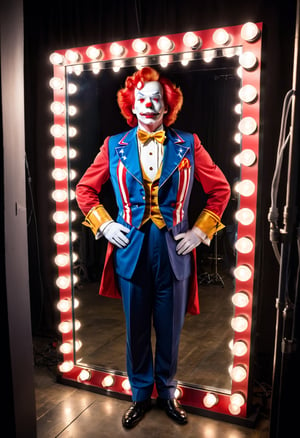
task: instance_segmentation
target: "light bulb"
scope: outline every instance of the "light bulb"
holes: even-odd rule
[[[249,22],[244,24],[241,30],[241,36],[244,40],[249,42],[253,42],[259,37],[260,33],[260,31],[256,24],[251,22]]]
[[[187,32],[183,37],[183,42],[185,46],[194,50],[199,48],[202,44],[202,41],[200,37],[198,36],[193,32]]]
[[[181,59],[181,63],[183,66],[187,66],[189,63],[193,58],[193,53],[189,52],[185,52],[184,54],[183,52]]]
[[[169,65],[170,61],[170,56],[168,55],[160,55],[159,58],[159,60],[161,67],[165,68]]]
[[[74,364],[73,361],[67,361],[63,362],[63,363],[59,365],[59,368],[58,366],[60,372],[65,373],[69,372],[74,368]]]
[[[52,192],[52,198],[57,202],[64,202],[67,198],[68,197],[67,192],[68,191],[64,190],[57,189]]]
[[[71,95],[76,93],[78,88],[77,88],[76,84],[72,83],[69,83],[68,86],[68,94],[70,94]]]
[[[244,366],[238,365],[237,365],[233,367],[230,374],[233,381],[237,382],[241,382],[246,379],[247,375],[247,372]]]
[[[240,281],[244,282],[248,281],[251,278],[252,274],[252,273],[249,267],[245,265],[241,265],[234,269],[234,276]]]
[[[70,278],[65,276],[59,276],[56,281],[56,285],[61,289],[67,289],[70,285]]]
[[[230,403],[232,404],[240,407],[244,405],[246,401],[245,398],[245,397],[242,393],[238,392],[234,393],[230,396]]]
[[[59,146],[54,146],[51,150],[51,152],[52,156],[56,159],[61,159],[65,157],[66,149]]]
[[[77,113],[77,109],[74,105],[70,105],[68,108],[68,114],[69,116],[73,116]]]
[[[57,77],[54,77],[50,79],[49,83],[50,87],[54,90],[58,90],[63,88],[64,83],[62,79]]]
[[[131,389],[131,387],[128,379],[125,379],[122,383],[122,388],[126,391],[130,391]]]
[[[105,387],[110,387],[114,385],[115,381],[114,377],[111,375],[107,375],[102,381],[102,386]]]
[[[82,369],[78,377],[79,380],[85,382],[83,381],[87,381],[91,379],[92,375],[91,371],[90,371],[86,369]]]
[[[219,28],[221,29],[217,29],[213,34],[213,40],[215,44],[220,45],[224,45],[228,43],[230,39],[230,35],[228,33],[225,29]]]
[[[211,393],[207,393],[204,398],[203,401],[204,406],[208,408],[212,408],[214,406],[218,403],[218,398],[215,394]]]
[[[240,99],[244,102],[249,103],[253,102],[257,98],[258,92],[257,94],[257,89],[252,85],[248,84],[244,86],[239,90],[239,95]]]
[[[81,57],[79,53],[80,52],[78,52],[74,50],[68,49],[65,54],[66,59],[70,62],[73,63],[75,63],[79,61]]]
[[[53,238],[55,243],[58,245],[63,245],[67,243],[68,241],[68,235],[67,233],[59,232],[55,234]]]
[[[167,37],[165,36],[163,36],[158,39],[157,44],[158,48],[163,52],[169,52],[173,50],[174,48],[174,42]]]
[[[239,164],[249,167],[253,165],[256,161],[256,155],[253,150],[248,149],[244,149],[236,158]]]
[[[229,412],[233,415],[239,415],[241,411],[241,407],[237,405],[230,403],[228,406],[228,408]]]
[[[241,224],[246,226],[251,224],[252,223],[253,223],[255,217],[254,213],[251,209],[247,208],[243,208],[239,210],[238,210],[235,215],[236,220],[241,223]]]
[[[246,307],[249,303],[249,297],[247,293],[245,292],[236,292],[232,297],[232,301],[234,305],[240,308],[242,308]]]
[[[50,108],[54,115],[60,115],[64,113],[65,107],[63,103],[56,101],[55,101],[51,103]]]
[[[238,316],[231,319],[231,326],[233,329],[235,331],[239,333],[244,332],[248,327],[248,321],[245,317],[241,316]]]
[[[55,223],[62,224],[66,222],[67,222],[68,218],[68,214],[64,211],[56,211],[53,215],[53,219]]]
[[[102,66],[101,68],[101,63],[99,62],[95,62],[91,64],[91,67],[94,74],[98,74],[101,70]]]
[[[233,344],[232,351],[233,355],[237,356],[238,357],[244,356],[247,352],[248,351],[247,344],[243,341],[238,341]]]
[[[254,118],[252,117],[244,117],[239,123],[238,127],[241,133],[245,135],[249,135],[254,134],[257,128],[257,124]]]
[[[125,50],[125,48],[119,44],[115,42],[113,43],[112,43],[110,47],[110,51],[113,56],[122,56],[124,54]]]
[[[253,249],[253,244],[252,240],[246,237],[240,237],[235,243],[235,247],[237,250],[239,252],[243,254],[247,254],[251,252]]]
[[[235,189],[237,193],[238,193],[242,196],[249,197],[253,195],[255,191],[255,184],[250,180],[243,180],[235,185]]]
[[[68,254],[64,253],[62,254],[58,254],[55,258],[54,260],[57,266],[63,267],[69,264],[70,259],[69,258]]]
[[[55,52],[51,54],[49,58],[51,63],[54,65],[58,65],[63,64],[64,60],[64,56],[62,54]]]
[[[65,128],[62,126],[58,124],[55,124],[51,126],[50,131],[51,135],[56,138],[58,138],[62,137],[65,133]]]
[[[52,176],[54,180],[58,181],[62,181],[66,179],[68,175],[67,176],[67,171],[64,169],[59,168],[55,168],[52,172]]]
[[[86,55],[92,60],[96,60],[101,58],[102,56],[102,51],[99,49],[93,46],[89,46],[86,51]]]
[[[72,302],[70,298],[64,298],[66,299],[62,299],[57,303],[57,307],[60,312],[65,312],[69,311],[72,307]]]
[[[222,49],[222,53],[224,57],[230,58],[234,56],[235,56],[236,52],[235,47],[227,47]]]
[[[63,321],[58,325],[58,329],[60,332],[65,334],[70,332],[72,329],[72,321]]]
[[[132,47],[134,51],[140,54],[142,54],[146,52],[148,46],[146,42],[141,39],[135,39],[132,44]]]
[[[208,49],[210,50],[204,50],[203,53],[203,58],[204,62],[209,63],[214,59],[216,55],[216,51],[212,49]]]
[[[59,348],[60,352],[64,354],[69,354],[73,351],[73,347],[72,343],[68,342],[64,342],[66,343],[61,344]]]
[[[239,63],[244,69],[248,70],[252,70],[257,64],[257,59],[254,53],[249,51],[247,52],[243,52],[239,57]]]

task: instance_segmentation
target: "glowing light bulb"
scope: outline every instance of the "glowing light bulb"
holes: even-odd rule
[[[122,56],[124,54],[125,50],[125,48],[119,44],[115,42],[113,43],[112,43],[110,47],[110,51],[113,56]]]
[[[66,299],[62,299],[57,303],[57,307],[60,312],[68,312],[72,307],[72,302],[70,298],[64,298]]]
[[[248,351],[247,344],[243,341],[238,341],[233,344],[232,351],[233,355],[237,356],[238,357],[244,356],[247,352]]]
[[[68,153],[68,158],[71,159],[75,158],[77,155],[77,151],[73,148],[69,148]]]
[[[200,37],[198,36],[193,32],[187,32],[183,37],[183,42],[185,46],[189,48],[194,50],[199,48],[202,44],[202,41]]]
[[[83,382],[86,381],[90,380],[92,376],[92,375],[91,371],[90,371],[86,369],[82,369],[78,377],[79,380]]]
[[[70,260],[68,254],[58,254],[55,258],[54,260],[56,265],[62,267],[68,265]]]
[[[229,412],[233,415],[239,415],[241,411],[241,407],[237,405],[230,403],[228,406],[228,408]]]
[[[253,244],[252,240],[246,237],[242,237],[238,239],[235,244],[235,249],[236,247],[237,251],[243,254],[247,254],[251,252],[253,249]]]
[[[182,388],[178,387],[177,386],[174,393],[174,397],[177,399],[178,399],[182,398],[183,394]]]
[[[212,49],[208,49],[210,50],[204,50],[203,53],[203,58],[204,62],[209,63],[214,59],[216,55],[216,51]]]
[[[239,333],[244,332],[248,327],[248,321],[245,317],[241,316],[238,316],[231,319],[231,326],[233,329],[235,331]]]
[[[63,64],[64,60],[64,56],[62,54],[55,52],[49,56],[50,62],[54,65],[58,65]]]
[[[228,33],[225,29],[219,28],[221,29],[217,29],[213,34],[213,37],[212,37],[215,44],[220,45],[224,45],[228,43],[230,39],[230,35]]]
[[[51,126],[50,131],[51,135],[56,138],[58,138],[62,137],[65,133],[65,128],[62,126],[58,124],[55,124]]]
[[[235,190],[241,195],[247,197],[249,197],[253,195],[255,191],[255,184],[250,180],[243,180],[235,185]]]
[[[252,273],[249,267],[245,265],[241,265],[234,269],[234,276],[240,281],[245,282],[251,279]]]
[[[248,22],[244,24],[241,30],[241,36],[244,40],[249,42],[253,42],[259,37],[260,33],[260,31],[256,24],[251,22]]]
[[[82,346],[82,342],[81,341],[77,339],[75,342],[75,350],[76,352],[79,351]]]
[[[253,165],[256,161],[256,155],[253,150],[248,149],[244,149],[241,153],[236,156],[235,159],[236,164],[241,165],[243,165],[249,167]]]
[[[114,61],[113,62],[113,71],[115,72],[119,72],[122,67],[124,66],[124,62],[121,60],[116,60]]]
[[[86,51],[86,55],[92,60],[96,60],[101,58],[103,54],[101,50],[100,49],[93,46],[89,46]]]
[[[235,215],[236,220],[241,223],[241,224],[246,226],[251,224],[254,220],[255,216],[253,211],[251,209],[247,208],[243,208],[243,209],[238,210]]]
[[[68,108],[68,114],[69,116],[73,116],[77,113],[77,109],[74,105],[70,105]]]
[[[60,351],[64,354],[68,354],[72,352],[73,351],[73,347],[72,343],[68,342],[64,342],[66,343],[61,344],[59,348]]]
[[[55,234],[53,238],[56,244],[59,245],[63,245],[67,243],[68,241],[68,235],[67,233],[59,232]]]
[[[59,276],[56,281],[56,285],[61,289],[67,289],[70,285],[70,278],[65,276]]]
[[[235,365],[237,366],[233,367],[230,374],[233,381],[237,382],[241,382],[246,379],[247,375],[247,372],[244,366],[240,365]]]
[[[55,101],[51,103],[50,108],[54,115],[59,115],[63,114],[65,110],[65,106],[61,102]]]
[[[257,128],[257,124],[254,118],[252,117],[245,117],[240,121],[238,126],[241,133],[245,135],[249,135],[253,134],[256,130]]]
[[[57,202],[64,202],[67,198],[68,197],[67,192],[66,190],[62,190],[58,189],[59,190],[54,190],[52,193],[52,198]]]
[[[187,66],[189,63],[193,58],[193,53],[190,52],[186,52],[182,54],[181,63],[183,66]]]
[[[67,176],[67,171],[64,169],[59,168],[55,168],[52,172],[52,176],[54,180],[58,181],[62,181],[66,179],[68,175]]]
[[[246,70],[252,70],[257,64],[257,59],[254,53],[249,51],[247,52],[243,52],[239,57],[239,64]]]
[[[222,53],[224,57],[230,58],[236,55],[236,52],[235,47],[227,47],[222,49]]]
[[[242,137],[241,133],[236,133],[234,136],[234,141],[238,144],[240,144],[242,139]]]
[[[65,148],[63,148],[59,146],[54,146],[51,150],[51,152],[52,156],[56,159],[61,159],[65,157],[66,152]]]
[[[140,57],[136,58],[136,63],[135,61],[136,67],[139,70],[143,68],[143,67],[147,65],[148,61],[148,58],[146,57]]]
[[[159,55],[159,60],[161,67],[165,68],[169,65],[170,61],[170,56],[168,55],[161,55],[160,57]]]
[[[72,321],[62,321],[58,326],[58,330],[62,333],[64,334],[69,333],[72,329]]]
[[[101,64],[100,62],[96,62],[91,64],[92,70],[94,74],[98,74],[101,70],[102,66],[101,68]]]
[[[215,394],[211,393],[207,393],[204,398],[203,401],[204,406],[208,408],[212,408],[214,406],[218,403],[218,398]]]
[[[165,36],[163,36],[158,39],[157,44],[158,48],[163,52],[169,52],[173,50],[175,45],[174,46],[174,42],[167,37]]]
[[[66,222],[67,222],[68,218],[68,214],[64,211],[56,211],[53,215],[53,219],[55,223],[62,224]]]
[[[72,63],[74,63],[78,62],[81,58],[80,54],[77,51],[69,49],[69,50],[66,51],[65,56],[68,61]]]
[[[50,87],[54,90],[58,90],[63,88],[64,83],[62,79],[57,77],[54,77],[50,79],[49,83]]]
[[[68,94],[70,94],[71,95],[76,93],[78,88],[77,87],[74,83],[69,83],[68,86]]]
[[[122,388],[126,391],[130,391],[131,389],[131,387],[128,379],[125,379],[122,383]]]
[[[247,293],[245,292],[236,292],[232,297],[232,301],[234,305],[240,308],[242,308],[246,307],[249,303],[249,297]]]
[[[148,46],[146,42],[141,39],[135,39],[132,44],[132,47],[134,51],[140,54],[145,53],[147,50]]]
[[[107,375],[102,381],[102,386],[108,388],[106,387],[110,387],[114,385],[115,381],[114,377],[111,375]]]
[[[248,103],[252,103],[256,99],[258,94],[257,91],[257,89],[252,85],[248,84],[244,86],[239,90],[239,96],[242,101]]]
[[[63,362],[63,363],[59,365],[59,368],[58,366],[60,372],[65,373],[69,372],[74,368],[74,364],[73,361],[67,361]]]

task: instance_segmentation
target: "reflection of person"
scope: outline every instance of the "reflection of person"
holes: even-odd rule
[[[125,428],[133,428],[151,406],[151,397],[155,383],[158,396],[157,403],[173,419],[181,424],[187,423],[187,415],[175,397],[176,384],[173,380],[176,372],[180,334],[186,313],[199,314],[198,293],[195,263],[195,248],[202,242],[209,244],[215,232],[223,228],[220,219],[229,198],[230,188],[221,170],[216,166],[196,135],[168,128],[175,121],[182,104],[182,93],[172,82],[150,67],[146,67],[126,79],[126,87],[118,92],[118,102],[121,110],[132,130],[106,138],[100,152],[77,185],[76,192],[78,204],[85,216],[85,225],[89,226],[97,238],[104,235],[109,242],[99,293],[108,296],[122,296],[127,332],[127,370],[132,392],[133,403],[123,416],[122,423]],[[200,181],[207,196],[207,203],[193,227],[189,230],[187,210],[194,177]],[[112,182],[119,211],[116,221],[112,219],[99,200],[100,187],[110,178]],[[156,335],[155,359],[153,364],[151,341],[151,330],[152,320]]]

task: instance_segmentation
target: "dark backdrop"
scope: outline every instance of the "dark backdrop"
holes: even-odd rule
[[[49,152],[53,141],[49,133],[52,117],[49,107],[52,100],[52,91],[48,84],[52,74],[52,66],[49,61],[49,54],[54,50],[153,35],[174,33],[240,24],[250,21],[264,22],[262,68],[262,127],[259,207],[261,212],[258,230],[260,277],[257,285],[258,293],[257,323],[256,374],[258,379],[270,382],[271,378],[275,323],[275,301],[277,294],[278,267],[269,242],[269,228],[267,217],[270,201],[270,189],[276,154],[280,125],[282,102],[287,91],[291,88],[292,77],[296,0],[246,0],[242,1],[204,0],[196,2],[188,0],[164,0],[148,2],[140,0],[113,0],[107,1],[71,0],[33,2],[24,0],[25,50],[25,83],[26,149],[28,164],[27,182],[30,280],[33,334],[55,336],[58,316],[54,305],[58,292],[55,282],[56,268],[53,262],[56,250],[52,237],[56,229],[51,219],[54,209],[51,193],[53,186],[51,175],[53,160]]]

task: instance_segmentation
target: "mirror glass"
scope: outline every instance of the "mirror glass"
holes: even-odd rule
[[[125,78],[134,73],[140,64],[153,66],[182,89],[184,98],[183,107],[173,127],[197,134],[217,165],[222,169],[232,188],[231,197],[222,219],[226,227],[215,236],[210,246],[200,245],[197,249],[197,258],[200,316],[187,315],[181,337],[177,375],[179,394],[184,405],[242,418],[248,415],[248,388],[252,378],[250,359],[254,329],[252,325],[254,288],[260,274],[255,265],[257,191],[258,180],[261,43],[262,24],[247,23],[223,29],[210,29],[194,33],[201,44],[186,48],[192,34],[176,34],[168,36],[173,42],[169,49],[161,47],[161,36],[145,38],[147,52],[137,55],[132,40],[57,51],[49,56],[55,71],[49,85],[54,89],[54,101],[51,106],[54,116],[54,123],[50,130],[54,138],[53,148],[55,189],[52,196],[56,203],[55,213],[57,254],[58,277],[56,283],[60,290],[58,307],[61,312],[60,330],[62,338],[60,349],[63,354],[63,363],[58,367],[64,381],[79,383],[100,391],[131,396],[130,387],[126,386],[125,325],[121,299],[106,298],[98,294],[106,250],[106,240],[102,238],[96,241],[90,229],[82,225],[83,215],[79,210],[74,195],[75,186],[98,152],[105,138],[129,129],[119,110],[116,98],[117,91],[124,86]],[[205,195],[199,183],[194,182],[189,211],[191,226],[205,204]],[[101,201],[113,218],[117,214],[112,185],[108,180],[101,192]]]
[[[198,274],[201,315],[195,316],[187,315],[182,334],[177,377],[179,381],[230,391],[232,382],[228,371],[232,363],[232,355],[228,345],[234,336],[230,321],[233,315],[233,306],[231,299],[234,289],[234,282],[232,271],[235,266],[234,244],[237,236],[232,216],[237,207],[237,201],[233,194],[223,217],[226,227],[212,242],[210,248],[202,245],[198,248]],[[227,58],[219,55],[210,64],[201,59],[194,59],[186,66],[176,60],[164,68],[159,65],[151,64],[182,88],[184,105],[174,127],[197,134],[214,160],[224,172],[232,187],[240,177],[240,170],[232,158],[240,151],[240,146],[233,139],[240,116],[234,112],[241,80],[237,74],[238,63],[237,56]],[[82,341],[82,346],[76,355],[76,362],[91,367],[121,371],[126,371],[125,346],[125,328],[121,301],[99,296],[98,291],[104,260],[106,245],[105,239],[95,240],[90,230],[81,224],[83,217],[77,207],[77,219],[71,227],[78,237],[71,249],[79,256],[72,269],[79,281],[74,285],[74,296],[80,303],[73,316],[81,322],[81,328],[76,333],[76,340]],[[76,92],[69,95],[69,107],[78,109],[75,115],[68,114],[68,124],[76,126],[77,133],[69,142],[78,152],[77,159],[69,161],[70,172],[75,168],[78,176],[72,182],[73,187],[95,157],[105,137],[129,129],[119,110],[116,100],[116,93],[123,85],[127,76],[136,72],[135,66],[127,66],[116,72],[108,65],[97,73],[93,64],[86,64],[80,74],[73,68],[67,69],[67,82],[76,86]],[[200,185],[195,181],[190,206],[190,220],[193,224],[206,201]],[[116,210],[112,189],[109,181],[101,193],[101,201],[112,215]]]

